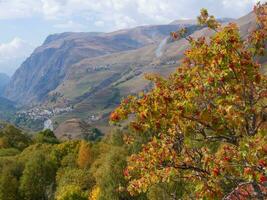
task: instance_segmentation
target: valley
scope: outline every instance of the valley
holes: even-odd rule
[[[80,119],[105,133],[109,132],[108,117],[111,111],[120,103],[121,99],[130,94],[137,94],[142,91],[147,91],[153,86],[143,77],[147,73],[155,73],[160,74],[166,77],[175,70],[183,56],[183,52],[187,49],[188,45],[187,41],[183,39],[177,41],[173,41],[170,36],[170,32],[175,31],[183,27],[188,29],[187,35],[194,37],[198,37],[202,35],[209,35],[213,33],[196,25],[196,21],[184,20],[178,20],[166,25],[136,27],[136,28],[121,30],[109,33],[68,33],[56,34],[48,36],[43,45],[37,48],[25,61],[12,77],[4,92],[4,96],[17,104],[17,113],[13,120],[18,126],[35,130],[41,130],[48,119],[52,121],[51,127],[55,129],[61,124],[70,119]],[[242,32],[244,38],[253,25],[254,17],[250,14],[235,21],[240,25]],[[224,19],[220,21],[230,21],[233,19]],[[29,123],[32,127],[27,127]]]
[[[60,0],[31,2],[10,0],[0,3],[3,12],[0,15],[0,22],[7,21],[2,17],[11,11],[8,21],[13,27],[4,26],[3,36],[8,36],[15,32],[21,36],[26,33],[30,41],[40,41],[35,45],[18,36],[9,43],[5,37],[0,44],[0,70],[6,73],[0,73],[0,200],[185,200],[189,199],[204,200],[267,200],[267,16],[267,3],[221,1],[201,1],[197,2],[183,1],[86,1]],[[8,72],[14,68],[13,63],[23,57],[24,61],[10,78]],[[216,20],[216,16],[228,16],[237,18],[220,18]],[[34,51],[25,58],[29,48]],[[193,8],[201,11],[197,15]],[[21,28],[12,24],[26,26]],[[194,15],[197,20],[190,20]]]

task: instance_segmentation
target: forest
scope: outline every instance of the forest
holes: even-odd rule
[[[10,124],[0,123],[0,200],[140,200],[168,200],[189,199],[226,200],[267,199],[267,77],[262,70],[261,57],[266,56],[267,24],[267,3],[258,3],[253,10],[257,19],[257,27],[246,37],[241,37],[238,26],[233,23],[221,24],[203,8],[198,19],[199,25],[206,27],[211,32],[211,36],[195,38],[186,36],[186,28],[171,33],[173,40],[184,39],[190,44],[190,48],[185,51],[183,61],[167,79],[156,74],[147,74],[146,78],[154,84],[152,90],[124,98],[119,106],[110,114],[110,125],[114,128],[110,133],[93,141],[79,140],[59,141],[51,130],[45,130],[31,135]]]

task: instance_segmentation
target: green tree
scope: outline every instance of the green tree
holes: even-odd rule
[[[45,200],[49,198],[49,197],[52,193],[53,186],[55,182],[56,169],[55,165],[48,156],[45,156],[45,152],[39,152],[35,154],[34,154],[30,160],[26,163],[25,168],[23,172],[23,174],[20,180],[20,187],[19,189],[22,196],[25,200]]]
[[[30,138],[19,129],[12,125],[8,124],[0,131],[0,145],[5,148],[15,148],[21,150],[22,150],[31,144],[31,142]]]
[[[99,200],[106,200],[111,199],[115,200],[126,199],[130,198],[127,192],[121,190],[126,186],[126,182],[123,175],[123,171],[126,166],[127,150],[122,147],[110,146],[106,146],[106,152],[102,153],[93,165],[94,165],[91,170],[94,175],[96,181],[97,187],[98,185],[100,189]]]
[[[58,144],[59,142],[55,135],[54,136],[54,132],[48,129],[45,130],[40,132],[39,132],[35,135],[34,136],[34,141],[37,143],[43,143]]]
[[[56,145],[55,145],[51,152],[51,156],[53,160],[57,163],[58,166],[62,166],[66,167],[71,165],[72,166],[76,166],[76,157],[79,150],[80,141],[67,141]]]
[[[19,178],[21,175],[22,170],[21,165],[17,164],[16,162],[12,162],[4,166],[5,167],[1,170],[0,179],[0,199],[3,200],[19,200],[21,199],[19,193]]]

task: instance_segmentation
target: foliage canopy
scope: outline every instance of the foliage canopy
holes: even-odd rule
[[[214,199],[220,198],[229,193],[244,182],[252,184],[257,192],[257,198],[263,199],[262,194],[259,188],[266,182],[267,138],[266,134],[267,84],[267,77],[260,72],[259,58],[264,55],[267,36],[267,4],[256,4],[254,11],[257,18],[257,28],[246,38],[241,38],[237,25],[233,23],[224,26],[217,22],[213,16],[209,16],[207,10],[202,9],[201,14],[198,18],[199,23],[206,26],[215,33],[209,38],[202,37],[198,38],[186,37],[191,46],[185,53],[182,65],[168,79],[155,75],[147,75],[148,79],[154,82],[155,87],[150,92],[136,96],[130,96],[123,100],[121,104],[110,116],[111,121],[116,123],[133,115],[135,119],[129,123],[134,133],[128,134],[127,141],[133,141],[137,135],[147,135],[148,141],[143,144],[139,152],[130,156],[127,167],[124,173],[129,182],[127,190],[132,194],[145,192],[154,184],[179,180],[194,182],[195,186],[186,188],[187,192],[184,197],[195,199],[203,198]],[[180,39],[186,31],[182,30],[171,34],[175,39]]]

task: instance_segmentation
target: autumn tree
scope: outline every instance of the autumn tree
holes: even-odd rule
[[[71,185],[67,185],[65,186],[57,193],[56,200],[87,200],[87,194],[84,193],[79,186]]]
[[[100,188],[98,187],[94,187],[89,195],[89,196],[88,200],[98,200],[100,192]]]
[[[210,199],[220,199],[243,183],[250,183],[256,192],[256,199],[265,199],[262,189],[267,180],[266,174],[267,160],[266,112],[267,106],[267,77],[260,73],[261,66],[259,60],[266,50],[267,28],[267,4],[256,4],[254,11],[257,21],[257,26],[248,37],[242,39],[237,25],[233,23],[222,25],[203,8],[198,19],[199,23],[210,29],[215,33],[209,38],[202,37],[198,38],[186,37],[191,46],[186,52],[182,63],[177,70],[166,79],[157,75],[147,75],[148,79],[154,82],[154,87],[150,92],[136,96],[130,96],[122,101],[120,106],[111,114],[110,118],[113,123],[135,116],[130,125],[133,132],[126,137],[127,142],[132,143],[136,137],[142,136],[146,138],[141,150],[128,159],[128,165],[124,172],[125,176],[129,181],[128,190],[132,195],[145,192],[153,185],[163,182],[178,181],[183,180],[195,184],[186,188],[183,198],[199,199],[203,198]],[[186,31],[172,33],[173,39],[180,39]]]
[[[92,155],[90,145],[89,143],[85,141],[81,141],[78,154],[77,163],[80,168],[88,168],[92,162]]]
[[[76,168],[64,167],[60,168],[57,172],[56,181],[57,188],[56,193],[56,199],[66,199],[72,197],[74,198],[76,194],[76,196],[80,195],[81,199],[87,197],[87,193],[92,189],[95,184],[95,181],[93,175],[87,170],[89,169],[80,169]]]

